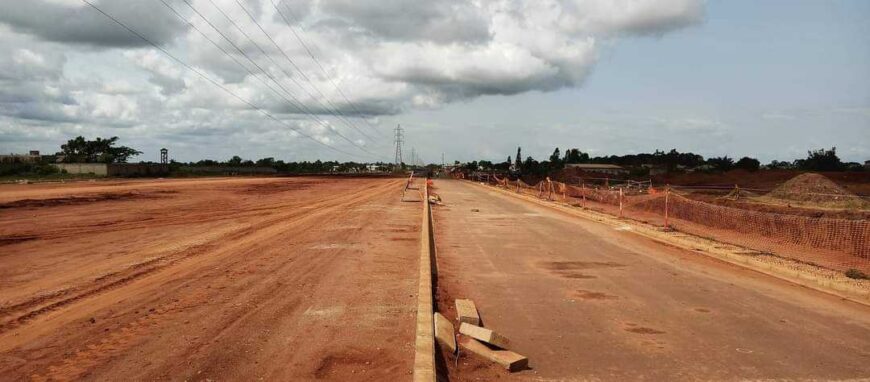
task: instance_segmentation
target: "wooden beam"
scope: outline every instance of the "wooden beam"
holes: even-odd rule
[[[511,372],[515,371],[522,370],[528,367],[528,358],[508,350],[499,350],[493,349],[478,341],[469,337],[464,337],[460,343],[467,350],[484,358],[500,365]]]
[[[466,323],[462,323],[460,327],[460,333],[464,335],[469,336],[478,340],[500,348],[505,349],[509,347],[509,340],[505,337],[493,331],[493,330],[473,325]]]
[[[436,312],[434,315],[434,323],[435,337],[438,343],[442,346],[442,350],[448,351],[452,354],[456,354],[456,348],[457,348],[455,336],[455,330],[453,324],[445,317],[441,314]]]
[[[477,309],[475,305],[471,300],[465,299],[456,299],[455,301],[457,316],[457,320],[461,323],[467,323],[478,326],[480,325],[480,318]]]

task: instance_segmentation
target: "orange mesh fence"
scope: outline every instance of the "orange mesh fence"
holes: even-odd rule
[[[713,204],[687,198],[669,190],[655,189],[623,191],[622,197],[619,190],[569,185],[559,182],[543,181],[533,186],[518,180],[496,179],[492,184],[520,193],[545,199],[563,201],[570,204],[663,227],[667,226],[677,230],[731,244],[841,271],[853,268],[870,273],[870,222],[863,219],[841,219],[804,216],[758,211]]]

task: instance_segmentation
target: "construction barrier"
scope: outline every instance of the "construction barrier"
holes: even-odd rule
[[[840,271],[855,269],[870,274],[870,222],[864,219],[842,219],[793,215],[751,210],[719,205],[687,198],[668,188],[662,189],[648,188],[644,190],[606,189],[587,186],[583,184],[575,186],[547,179],[535,185],[528,185],[520,180],[514,181],[494,177],[490,184],[543,199],[559,201],[609,214],[691,234],[802,262]]]

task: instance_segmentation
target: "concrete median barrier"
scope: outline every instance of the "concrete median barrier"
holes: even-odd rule
[[[433,311],[433,266],[434,240],[432,236],[432,227],[431,210],[428,200],[428,186],[424,183],[422,187],[423,199],[423,207],[421,231],[421,244],[419,264],[419,282],[417,304],[415,355],[413,374],[413,381],[418,382],[436,382],[435,355],[435,331]]]

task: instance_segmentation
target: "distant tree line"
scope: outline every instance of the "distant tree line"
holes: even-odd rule
[[[592,157],[576,148],[568,149],[563,154],[557,147],[546,161],[538,161],[529,156],[522,160],[522,149],[518,147],[515,157],[507,157],[505,162],[495,163],[485,160],[469,162],[462,166],[469,171],[482,170],[511,171],[526,175],[543,176],[562,169],[569,164],[614,164],[638,171],[647,171],[650,166],[663,168],[669,171],[688,169],[710,172],[721,172],[737,169],[756,171],[760,169],[788,169],[810,171],[865,171],[864,165],[854,162],[843,163],[836,154],[836,148],[812,150],[807,152],[807,157],[789,162],[775,160],[766,165],[761,165],[759,160],[749,157],[743,157],[736,160],[727,156],[706,158],[690,152],[680,152],[675,149],[668,151],[657,150],[652,153],[600,156]]]
[[[59,173],[59,169],[50,164],[59,162],[68,163],[125,163],[142,152],[130,147],[118,145],[119,137],[113,137],[106,139],[98,137],[92,140],[79,136],[61,145],[61,150],[55,155],[42,156],[38,161],[12,161],[0,163],[0,176],[45,176]],[[311,161],[287,162],[269,157],[256,160],[244,159],[237,155],[225,161],[207,159],[189,163],[170,161],[170,171],[175,172],[184,167],[269,167],[280,173],[297,174],[308,174],[338,172],[345,173],[358,173],[374,171],[385,172],[391,172],[395,170],[403,170],[409,167],[404,164],[397,166],[391,163],[378,162],[373,164],[369,163],[329,161]]]
[[[176,170],[183,166],[198,167],[198,166],[221,167],[266,167],[275,169],[278,173],[299,174],[310,174],[336,172],[347,173],[358,173],[370,171],[370,165],[377,171],[390,172],[394,170],[395,165],[391,163],[378,162],[373,164],[354,162],[324,161],[318,160],[314,161],[286,162],[282,160],[277,160],[272,157],[268,157],[256,160],[244,159],[239,156],[234,156],[226,161],[220,161],[208,159],[187,163],[172,161],[170,164],[172,169]]]
[[[547,160],[539,161],[530,156],[523,158],[522,150],[519,146],[515,156],[508,156],[504,162],[495,162],[484,160],[469,162],[464,164],[456,163],[468,171],[500,171],[542,177],[562,169],[567,165],[584,163],[620,165],[633,171],[633,175],[643,175],[652,166],[674,171],[686,170],[720,172],[736,169],[755,171],[761,169],[789,169],[809,171],[865,171],[864,165],[853,162],[843,163],[836,153],[836,148],[809,150],[806,158],[789,161],[773,161],[764,166],[755,158],[745,157],[735,160],[727,156],[706,158],[690,152],[678,152],[675,148],[668,151],[657,150],[652,153],[600,156],[593,157],[577,148],[568,149],[563,153],[557,147]],[[60,152],[37,163],[0,163],[0,175],[42,175],[58,172],[49,162],[61,161],[68,163],[124,163],[143,152],[130,147],[117,145],[119,137],[89,139],[79,136],[62,145]],[[209,159],[186,163],[173,161],[169,164],[174,171],[184,166],[239,167],[270,167],[281,173],[304,174],[339,172],[367,172],[371,170],[389,172],[404,170],[407,166],[381,162],[370,164],[355,162],[321,161],[286,162],[269,157],[256,160],[244,159],[239,156],[234,156],[224,162]]]

